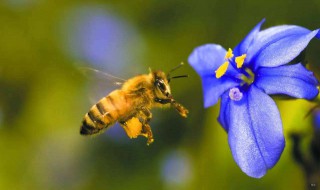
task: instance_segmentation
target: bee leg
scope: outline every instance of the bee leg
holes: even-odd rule
[[[147,145],[149,145],[154,142],[153,134],[150,126],[148,123],[146,123],[142,125],[142,131],[140,135],[141,135],[147,138]]]
[[[155,98],[155,101],[161,104],[166,104],[170,103],[179,113],[182,117],[187,117],[187,114],[190,112],[180,104],[176,102],[173,98],[165,99]]]
[[[180,104],[178,103],[174,100],[171,102],[171,104],[178,112],[181,116],[186,118],[188,113],[190,112],[184,107]]]
[[[154,101],[161,104],[167,104],[172,102],[174,100],[172,99],[165,99],[155,98]]]
[[[139,134],[140,136],[142,132],[142,124],[138,118],[137,117],[133,117],[125,121],[119,121],[120,125],[122,126],[129,138],[137,138]]]
[[[142,130],[140,135],[141,135],[147,138],[147,145],[149,145],[154,141],[152,131],[150,125],[148,124],[152,117],[152,114],[149,109],[145,108],[142,108],[138,114],[139,119],[142,124]]]
[[[152,114],[150,110],[146,108],[142,108],[140,114],[143,114],[144,119],[145,117],[145,122],[149,122],[151,120],[152,116]]]
[[[119,122],[121,126],[122,126],[129,138],[136,138],[140,135],[146,137],[147,139],[147,145],[151,144],[154,141],[152,131],[150,126],[148,123],[152,117],[152,114],[149,109],[145,108],[141,108],[137,113],[120,121]]]

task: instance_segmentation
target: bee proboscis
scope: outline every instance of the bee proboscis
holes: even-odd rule
[[[126,133],[131,138],[137,138],[139,135],[147,138],[147,145],[151,144],[154,140],[151,128],[148,122],[152,119],[152,114],[150,110],[154,107],[174,107],[182,117],[187,117],[188,110],[185,108],[174,99],[171,93],[170,84],[169,86],[170,80],[174,78],[187,77],[186,75],[171,77],[170,73],[180,67],[181,65],[171,70],[167,75],[162,71],[150,71],[149,74],[145,74],[139,75],[124,81],[122,87],[113,91],[92,106],[88,113],[85,114],[80,131],[80,135],[91,135],[100,133],[117,122],[122,126]]]

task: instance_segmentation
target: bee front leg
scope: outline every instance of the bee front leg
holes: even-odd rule
[[[165,104],[172,103],[172,100],[174,99],[165,99],[155,98],[154,101],[161,104]]]
[[[182,117],[186,118],[188,113],[190,112],[184,107],[180,104],[178,103],[174,100],[171,102],[171,104],[174,108],[175,106],[175,108],[179,113]]]
[[[155,98],[155,101],[161,104],[166,104],[170,103],[179,113],[181,116],[186,118],[188,113],[190,112],[180,104],[176,102],[173,98],[165,99]]]

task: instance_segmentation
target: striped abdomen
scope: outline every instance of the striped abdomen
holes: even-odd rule
[[[122,110],[125,109],[126,111],[127,103],[126,98],[123,92],[119,90],[116,90],[112,92],[107,96],[101,99],[98,103],[91,107],[90,111],[85,115],[80,130],[80,134],[85,135],[90,135],[98,133],[102,130],[112,125],[124,114]]]

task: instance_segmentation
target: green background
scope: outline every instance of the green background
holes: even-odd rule
[[[171,84],[173,96],[190,110],[188,119],[181,118],[173,109],[163,110],[154,110],[151,125],[156,141],[148,147],[145,138],[128,139],[122,130],[110,132],[91,138],[80,136],[79,129],[83,116],[93,104],[90,97],[97,96],[101,98],[104,94],[94,93],[97,88],[104,89],[104,83],[97,78],[83,76],[78,67],[88,66],[124,78],[128,78],[141,73],[147,73],[149,68],[167,71],[182,62],[187,63],[187,59],[193,48],[206,43],[218,43],[226,48],[233,47],[262,19],[267,18],[263,28],[284,24],[300,25],[313,30],[320,26],[320,0],[300,1],[286,0],[256,1],[252,0],[234,1],[208,0],[204,1],[160,0],[144,1],[140,0],[128,1],[114,0],[109,1],[95,0],[91,1],[5,0],[0,2],[0,189],[170,189],[305,189],[304,173],[292,158],[292,144],[288,134],[296,132],[309,136],[312,130],[311,117],[305,118],[306,113],[315,104],[302,100],[276,100],[283,122],[286,139],[286,147],[278,163],[261,179],[250,178],[242,172],[233,160],[227,141],[227,135],[216,120],[219,109],[219,104],[207,109],[203,108],[202,92],[200,78],[188,64],[175,72],[178,74],[188,74],[190,78],[174,80]],[[93,64],[74,48],[78,47],[76,37],[82,28],[77,26],[90,14],[82,10],[88,10],[93,14],[98,13],[106,17],[110,16],[122,25],[123,35],[119,37],[120,44],[117,50],[120,56],[114,58],[122,65],[111,70],[112,62]],[[307,58],[310,68],[315,72],[320,63],[319,54],[320,41],[314,39],[307,48]]]

